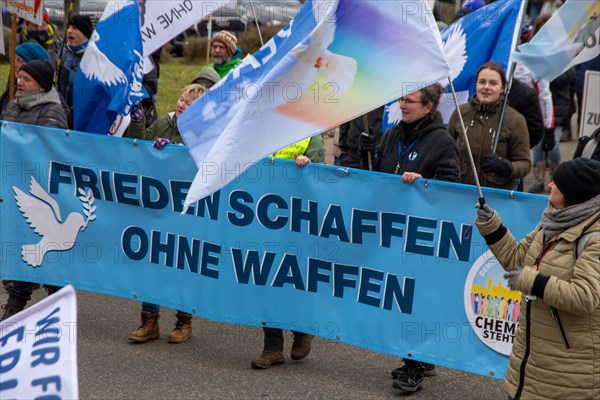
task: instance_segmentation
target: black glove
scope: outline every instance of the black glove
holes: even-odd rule
[[[545,131],[544,136],[542,139],[542,143],[541,147],[544,152],[549,152],[554,148],[556,144],[555,135],[554,136],[555,129],[553,128],[545,128]]]
[[[489,153],[484,155],[482,160],[481,169],[485,174],[496,173],[498,176],[507,178],[512,175],[512,164],[509,160],[500,158],[497,154],[493,153]]]
[[[379,143],[378,138],[372,128],[367,129],[370,132],[361,132],[359,140],[359,147],[361,151],[372,151],[376,148]]]

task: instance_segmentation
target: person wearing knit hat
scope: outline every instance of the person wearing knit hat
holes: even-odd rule
[[[551,190],[550,194],[549,201],[556,209],[559,206],[573,206],[587,201],[599,195],[600,195],[600,162],[592,159],[584,158],[577,158],[563,163],[557,167],[553,174],[553,180],[549,185]]]
[[[237,39],[235,35],[228,31],[218,31],[213,38],[211,48],[211,55],[213,62],[209,66],[215,69],[221,78],[228,74],[231,70],[241,62],[241,57],[242,53],[241,49],[237,48]]]
[[[215,69],[206,65],[200,72],[192,81],[191,83],[199,84],[206,88],[204,89],[209,89],[218,82],[221,78]]]
[[[78,14],[71,17],[68,22],[68,27],[73,27],[77,29],[88,39],[90,38],[94,30],[92,22],[89,16],[85,15]]]
[[[548,399],[597,398],[600,391],[600,380],[596,379],[600,366],[600,348],[597,344],[600,337],[600,276],[599,262],[600,256],[600,162],[587,158],[577,158],[563,163],[554,171],[547,208],[542,213],[540,223],[518,243],[503,224],[497,212],[485,205],[478,210],[475,224],[495,257],[506,272],[504,276],[507,288],[521,293],[522,313],[514,340],[503,387],[509,398],[538,398]],[[565,360],[577,360],[566,364]]]
[[[48,92],[53,88],[54,69],[48,60],[34,60],[29,62],[28,62],[21,66],[19,76],[19,81],[17,85],[18,93],[22,93],[24,88],[35,87],[37,92],[41,90]],[[39,90],[34,86],[30,86],[22,83],[23,79],[23,73],[28,74],[39,86]],[[26,89],[24,94],[28,94],[32,90]]]
[[[52,86],[54,71],[49,61],[45,60],[32,60],[20,67],[17,84],[17,96],[7,104],[0,118],[5,121],[33,125],[64,129],[68,128],[67,117],[63,108],[59,94]],[[32,294],[37,283],[23,281],[12,281],[6,287],[8,294],[7,302],[0,307],[3,312],[0,317],[0,321],[6,319],[24,309]],[[61,287],[44,285],[49,295],[58,291]]]
[[[34,42],[25,42],[17,46],[15,50],[14,74],[15,78],[14,83],[16,89],[18,74],[21,66],[27,62],[34,60],[43,60],[50,61],[50,57],[47,51],[40,45]],[[0,97],[0,114],[2,113],[9,100],[10,79],[7,79],[7,84],[4,92]]]
[[[75,15],[70,18],[67,26],[66,35],[67,44],[60,53],[59,62],[57,65],[57,70],[58,79],[57,86],[59,92],[66,102],[69,108],[69,127],[73,129],[73,98],[74,82],[80,63],[93,31],[93,26],[89,17],[82,15]]]
[[[15,50],[16,55],[21,58],[24,62],[28,62],[34,60],[43,60],[50,61],[50,57],[48,53],[42,46],[35,42],[26,42],[19,44]]]

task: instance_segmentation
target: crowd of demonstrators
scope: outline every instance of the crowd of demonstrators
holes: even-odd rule
[[[598,377],[600,365],[600,272],[598,261],[600,255],[600,162],[586,158],[576,158],[560,165],[553,173],[548,204],[537,227],[518,243],[508,229],[504,227],[497,213],[486,205],[478,211],[475,223],[490,249],[505,270],[509,288],[520,291],[526,300],[513,344],[504,384],[504,388],[510,399],[597,399],[600,395],[600,381]]]
[[[18,75],[21,66],[30,61],[37,60],[44,61],[50,61],[50,56],[44,48],[38,44],[33,42],[28,42],[18,45],[15,50],[14,71],[14,87],[13,89],[16,93]],[[10,82],[10,77],[8,77],[5,91],[0,98],[0,114],[2,114],[6,106],[9,102]]]
[[[382,120],[385,107],[381,106],[344,124],[340,125],[337,143],[340,152],[336,164],[345,167],[367,170],[373,170],[373,166],[375,150],[380,143],[383,135],[382,128]]]
[[[6,121],[34,125],[67,129],[67,119],[60,100],[60,96],[53,86],[54,69],[48,60],[32,60],[20,66],[18,74],[16,97],[5,106],[1,119]],[[7,302],[1,306],[3,310],[0,320],[5,319],[24,309],[32,294],[34,289],[39,284],[30,282],[16,281],[10,281],[5,284],[8,294]],[[53,294],[61,288],[55,286],[45,285],[48,294]]]
[[[325,148],[323,139],[321,134],[305,139],[279,150],[272,157],[286,159],[294,159],[297,167],[302,168],[310,162],[321,163],[325,163]],[[285,357],[283,353],[284,347],[284,341],[283,328],[263,327],[264,340],[263,350],[260,355],[251,361],[251,367],[255,369],[266,369],[272,366],[285,363]],[[305,358],[310,353],[314,336],[309,334],[297,331],[292,331],[293,338],[293,342],[290,355],[291,359],[297,361]]]
[[[437,110],[441,95],[441,85],[435,84],[406,95],[399,100],[402,117],[400,123],[389,129],[376,151],[375,164],[375,170],[382,172],[401,175],[404,183],[411,184],[418,178],[432,179],[453,182],[459,182],[458,149],[457,144],[448,133],[440,113]],[[420,388],[426,376],[432,376],[436,374],[435,365],[405,358],[402,366],[392,371],[393,387],[409,392],[414,392]]]
[[[19,43],[24,44],[22,43],[32,42],[37,43],[43,47],[48,52],[51,62],[55,65],[61,48],[62,41],[56,27],[51,22],[48,13],[44,11],[42,22],[40,25],[34,23],[30,21],[24,21],[20,28],[19,39]]]
[[[526,122],[524,117],[510,106],[506,106],[502,121],[500,132],[496,132],[500,121],[503,97],[506,86],[506,74],[501,66],[493,62],[488,62],[481,66],[476,73],[476,91],[469,103],[461,105],[451,116],[448,123],[448,132],[458,141],[460,162],[460,183],[474,184],[475,180],[468,157],[467,146],[471,149],[479,182],[484,186],[505,189],[515,189],[515,180],[524,178],[531,169],[529,138]],[[460,112],[465,125],[468,141],[467,145],[460,133],[462,127],[457,112]],[[492,152],[494,145],[497,141],[496,151]]]
[[[64,46],[60,54],[57,66],[58,79],[57,83],[59,92],[65,100],[70,110],[69,128],[73,129],[73,93],[75,78],[83,55],[94,29],[90,18],[85,15],[74,15],[68,21],[66,33],[66,46]]]
[[[154,148],[161,150],[168,144],[184,144],[177,125],[177,118],[196,100],[204,94],[206,88],[197,84],[192,84],[183,88],[181,95],[177,102],[176,109],[165,116],[159,118],[146,129],[144,113],[139,105],[132,114],[132,121],[126,135],[129,137],[154,141]],[[141,323],[139,327],[128,335],[129,340],[140,343],[160,337],[159,323],[160,311],[160,305],[142,302]],[[171,343],[182,343],[192,337],[192,314],[177,310],[176,315],[176,323],[167,340]]]

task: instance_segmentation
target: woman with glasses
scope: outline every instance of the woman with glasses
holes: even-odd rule
[[[437,110],[441,94],[442,85],[434,84],[406,95],[399,100],[402,117],[401,122],[388,130],[376,152],[375,163],[375,170],[377,171],[402,175],[403,182],[411,183],[418,178],[433,179],[454,182],[459,182],[458,169],[458,149],[456,144],[448,134],[444,123],[440,114]]]
[[[375,170],[401,175],[404,183],[412,184],[417,178],[433,179],[454,182],[459,182],[458,149],[456,143],[448,133],[441,116],[437,110],[441,94],[442,85],[435,84],[406,95],[399,99],[402,116],[401,122],[387,131],[383,137],[383,141],[376,151]],[[436,374],[435,365],[411,359],[404,359],[404,364],[392,371],[393,387],[408,393],[414,392],[420,388],[426,376],[432,376]]]
[[[516,180],[524,178],[531,168],[531,163],[528,131],[525,119],[521,114],[509,106],[505,109],[500,132],[497,132],[506,88],[506,76],[502,67],[494,62],[488,62],[480,67],[476,75],[476,92],[468,104],[460,105],[460,110],[473,156],[480,184],[483,186],[506,189],[514,189]],[[467,146],[461,134],[460,120],[456,109],[448,121],[448,131],[458,143],[460,159],[460,182],[468,184],[475,184],[473,172],[468,159]],[[496,139],[498,144],[494,152],[493,150]]]

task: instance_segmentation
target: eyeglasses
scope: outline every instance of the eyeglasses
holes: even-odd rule
[[[399,99],[399,103],[405,103],[406,105],[410,105],[415,103],[419,103],[423,104],[423,102],[421,101],[416,101],[406,98],[402,97]]]

